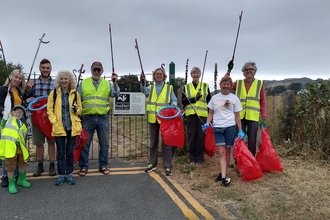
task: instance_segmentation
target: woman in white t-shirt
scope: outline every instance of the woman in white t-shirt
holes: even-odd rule
[[[204,126],[204,128],[212,125],[214,129],[215,142],[219,152],[220,158],[220,163],[221,171],[215,182],[222,182],[223,186],[228,186],[230,182],[230,178],[227,177],[227,168],[230,161],[231,151],[233,147],[235,139],[236,128],[236,124],[239,130],[238,135],[244,137],[244,134],[242,130],[240,116],[239,112],[243,109],[242,108],[240,101],[237,96],[229,92],[233,83],[231,77],[225,75],[220,82],[221,93],[217,94],[213,96],[208,104],[209,111],[208,115],[207,122]]]

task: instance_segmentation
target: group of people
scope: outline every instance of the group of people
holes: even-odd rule
[[[182,104],[185,110],[185,119],[188,135],[188,140],[189,162],[191,166],[201,166],[204,161],[205,135],[205,131],[209,126],[213,126],[215,142],[220,156],[220,173],[215,181],[220,182],[225,186],[229,185],[230,179],[227,175],[227,168],[229,164],[231,155],[231,150],[234,145],[235,138],[239,136],[245,140],[247,133],[248,148],[255,157],[256,151],[256,143],[258,127],[259,122],[265,126],[266,120],[266,99],[263,81],[255,79],[257,68],[255,62],[248,62],[241,68],[245,79],[233,82],[229,74],[233,67],[233,61],[228,62],[228,72],[220,81],[221,92],[215,95],[211,96],[208,83],[200,82],[201,72],[200,68],[196,67],[192,68],[190,74],[192,78],[192,82],[184,86],[182,93]],[[173,87],[165,83],[167,76],[163,68],[157,68],[153,73],[153,80],[155,83],[147,87],[145,85],[145,76],[141,74],[140,81],[140,89],[147,97],[147,109],[150,134],[150,158],[145,172],[151,172],[157,169],[158,147],[160,122],[156,118],[157,111],[166,106],[177,106],[177,99],[173,91]],[[172,175],[172,153],[171,146],[168,146],[162,142],[162,160],[166,176]]]
[[[91,70],[92,76],[85,79],[80,83],[78,89],[76,80],[72,72],[68,71],[60,71],[54,80],[50,75],[52,70],[51,63],[48,59],[42,59],[39,65],[40,75],[37,79],[25,82],[24,74],[21,70],[15,69],[9,76],[4,85],[0,87],[1,138],[0,141],[0,157],[2,160],[2,168],[1,187],[8,187],[8,191],[12,194],[17,193],[16,184],[26,188],[32,186],[26,179],[25,165],[29,156],[28,150],[25,145],[26,141],[27,128],[26,121],[26,103],[31,101],[36,98],[43,96],[48,96],[47,105],[47,114],[52,127],[51,135],[56,138],[53,139],[48,137],[32,122],[32,141],[36,148],[36,156],[38,164],[36,171],[33,174],[34,177],[40,176],[44,171],[44,145],[47,138],[49,159],[49,176],[59,175],[54,185],[61,186],[65,181],[70,185],[74,185],[75,181],[72,176],[74,163],[73,152],[73,148],[76,137],[80,134],[83,127],[88,135],[88,140],[82,150],[79,161],[80,170],[78,174],[83,177],[87,174],[88,168],[89,150],[95,129],[98,136],[100,146],[99,157],[99,171],[105,175],[111,173],[108,168],[109,130],[110,97],[115,97],[120,94],[120,90],[117,84],[118,77],[116,73],[112,73],[112,83],[100,77],[104,72],[102,63],[95,61],[91,66]],[[55,167],[55,157],[57,160],[57,173]],[[55,145],[56,143],[57,158],[55,152]]]
[[[72,176],[74,163],[73,148],[76,137],[85,129],[88,135],[88,140],[82,149],[79,161],[79,169],[78,176],[87,176],[89,166],[88,162],[91,141],[96,130],[100,147],[99,154],[99,171],[105,175],[110,173],[108,166],[110,97],[117,97],[120,93],[120,89],[117,83],[118,74],[112,72],[112,81],[107,81],[101,77],[104,71],[102,63],[97,61],[92,63],[91,68],[92,76],[85,79],[79,84],[71,71],[60,71],[54,80],[50,75],[52,70],[51,63],[48,59],[42,59],[39,66],[40,76],[36,79],[25,82],[24,73],[16,68],[9,76],[4,85],[0,87],[1,138],[0,143],[0,157],[2,161],[2,168],[1,187],[8,187],[9,193],[17,193],[16,184],[23,187],[30,187],[31,185],[26,179],[25,165],[29,156],[28,150],[25,145],[27,132],[26,117],[26,103],[41,96],[48,96],[47,105],[47,114],[52,127],[51,134],[55,139],[48,138],[32,121],[32,141],[36,148],[37,168],[33,175],[38,178],[44,171],[44,144],[46,139],[48,144],[49,164],[49,176],[59,175],[54,185],[61,186],[65,181],[70,185],[74,185],[75,181]],[[236,134],[244,139],[247,133],[248,147],[252,154],[256,155],[256,141],[259,122],[265,125],[266,113],[266,104],[265,89],[262,81],[254,78],[257,68],[255,62],[246,62],[241,70],[246,79],[233,82],[228,73],[220,82],[221,93],[212,96],[208,84],[200,81],[201,71],[197,66],[191,69],[192,82],[184,86],[182,93],[182,103],[185,109],[186,124],[189,138],[188,146],[189,156],[189,162],[191,166],[201,166],[204,161],[205,135],[205,129],[211,125],[214,129],[215,142],[220,156],[220,173],[215,181],[220,182],[225,186],[229,185],[230,179],[227,175],[227,169]],[[145,172],[151,172],[156,170],[158,161],[158,149],[160,122],[156,117],[157,111],[166,106],[178,106],[178,101],[171,85],[165,83],[167,76],[165,70],[161,67],[153,71],[153,84],[146,86],[144,74],[140,78],[140,89],[147,97],[146,107],[150,132],[150,157]],[[172,175],[172,147],[162,142],[162,161],[166,176]],[[229,73],[233,67],[233,63],[228,63]],[[57,173],[55,167],[55,157],[57,161]],[[55,152],[55,143],[57,152],[57,158]],[[235,94],[230,92],[235,90]]]

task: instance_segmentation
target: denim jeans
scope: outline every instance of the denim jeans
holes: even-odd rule
[[[2,160],[2,176],[7,176],[8,174],[6,168],[5,169],[6,165],[5,160]],[[18,167],[17,167],[14,172],[14,176],[18,176]]]
[[[96,130],[98,138],[99,146],[99,168],[107,167],[108,165],[109,140],[109,118],[108,114],[104,114],[106,115],[90,115],[82,116],[82,125],[83,127],[86,131],[88,135],[88,139],[86,143],[82,149],[79,161],[79,167],[82,169],[88,169],[88,163],[91,141],[92,141],[95,130]]]
[[[67,136],[59,136],[55,137],[55,139],[57,150],[57,165],[58,175],[62,176],[63,175],[70,175],[73,173],[74,161],[73,152],[73,148],[76,137],[76,136],[71,137],[71,130],[67,131],[65,132],[67,132]]]

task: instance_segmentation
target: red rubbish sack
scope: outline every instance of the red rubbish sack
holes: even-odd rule
[[[169,146],[174,146],[182,148],[184,147],[184,128],[183,123],[181,117],[184,111],[176,107],[172,107],[168,106],[170,107],[165,107],[161,109],[157,112],[156,118],[160,121],[160,130],[162,135],[162,139],[165,144]]]
[[[272,145],[271,139],[269,135],[268,130],[265,128],[261,128],[261,137],[259,151],[257,154],[256,159],[260,166],[262,171],[283,171],[283,166],[281,161],[278,155],[274,149]]]
[[[242,181],[248,181],[257,179],[262,178],[263,174],[261,169],[258,163],[255,158],[252,154],[248,149],[244,141],[241,137],[238,137],[235,142],[234,147],[233,157],[234,157],[237,163],[237,168],[240,172]]]
[[[85,129],[83,127],[80,135],[77,135],[76,138],[73,149],[74,163],[77,163],[79,160],[81,152],[83,147],[86,143],[88,139],[88,135]]]
[[[207,128],[205,132],[205,137],[204,141],[205,145],[204,152],[211,158],[213,157],[216,152],[216,148],[214,134],[214,130],[211,126]]]
[[[47,101],[47,96],[43,96],[33,100],[29,105],[28,107],[32,114],[32,120],[35,125],[46,135],[48,139],[54,139],[54,138],[51,134],[52,130],[52,126],[49,120],[47,113],[47,107],[46,109]]]

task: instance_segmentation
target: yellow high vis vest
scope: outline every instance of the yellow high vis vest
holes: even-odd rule
[[[155,123],[156,121],[156,115],[158,110],[166,106],[169,106],[170,104],[170,100],[172,89],[173,91],[172,85],[169,85],[164,83],[164,85],[158,97],[156,90],[156,85],[151,85],[150,92],[147,101],[147,107],[146,107],[148,115],[148,122],[151,123]],[[160,122],[158,119],[158,123],[160,123]]]
[[[237,80],[236,83],[236,90],[235,94],[237,95],[240,100],[243,109],[240,113],[240,118],[243,119],[254,121],[258,122],[260,118],[260,98],[261,90],[263,83],[263,81],[255,79],[252,84],[247,94],[244,80]]]
[[[19,126],[18,126],[16,118],[14,118],[10,113],[8,120],[6,124],[2,130],[0,144],[0,158],[2,159],[11,158],[15,157],[16,153],[16,147],[17,142],[19,142],[23,155],[23,160],[26,162],[29,156],[29,153],[25,146],[25,136],[27,132],[27,128],[23,122],[20,128]]]
[[[208,84],[199,82],[195,90],[193,83],[189,83],[188,85],[185,85],[185,90],[188,97],[187,96],[188,99],[196,97],[196,95],[199,91],[199,89],[201,89],[200,94],[201,92],[202,97],[195,103],[190,104],[186,106],[185,107],[185,112],[186,116],[196,114],[194,110],[195,109],[198,115],[199,116],[203,117],[207,117],[208,115],[207,103],[206,98],[208,94],[208,88],[209,88]]]
[[[97,90],[96,92],[95,86],[94,86],[92,81],[92,77],[91,77],[84,79],[82,82],[82,92],[83,98],[82,105],[82,115],[90,115],[97,114],[102,115],[107,114],[110,109],[109,98],[110,91],[110,87],[109,82],[101,78],[100,77],[99,85]]]

